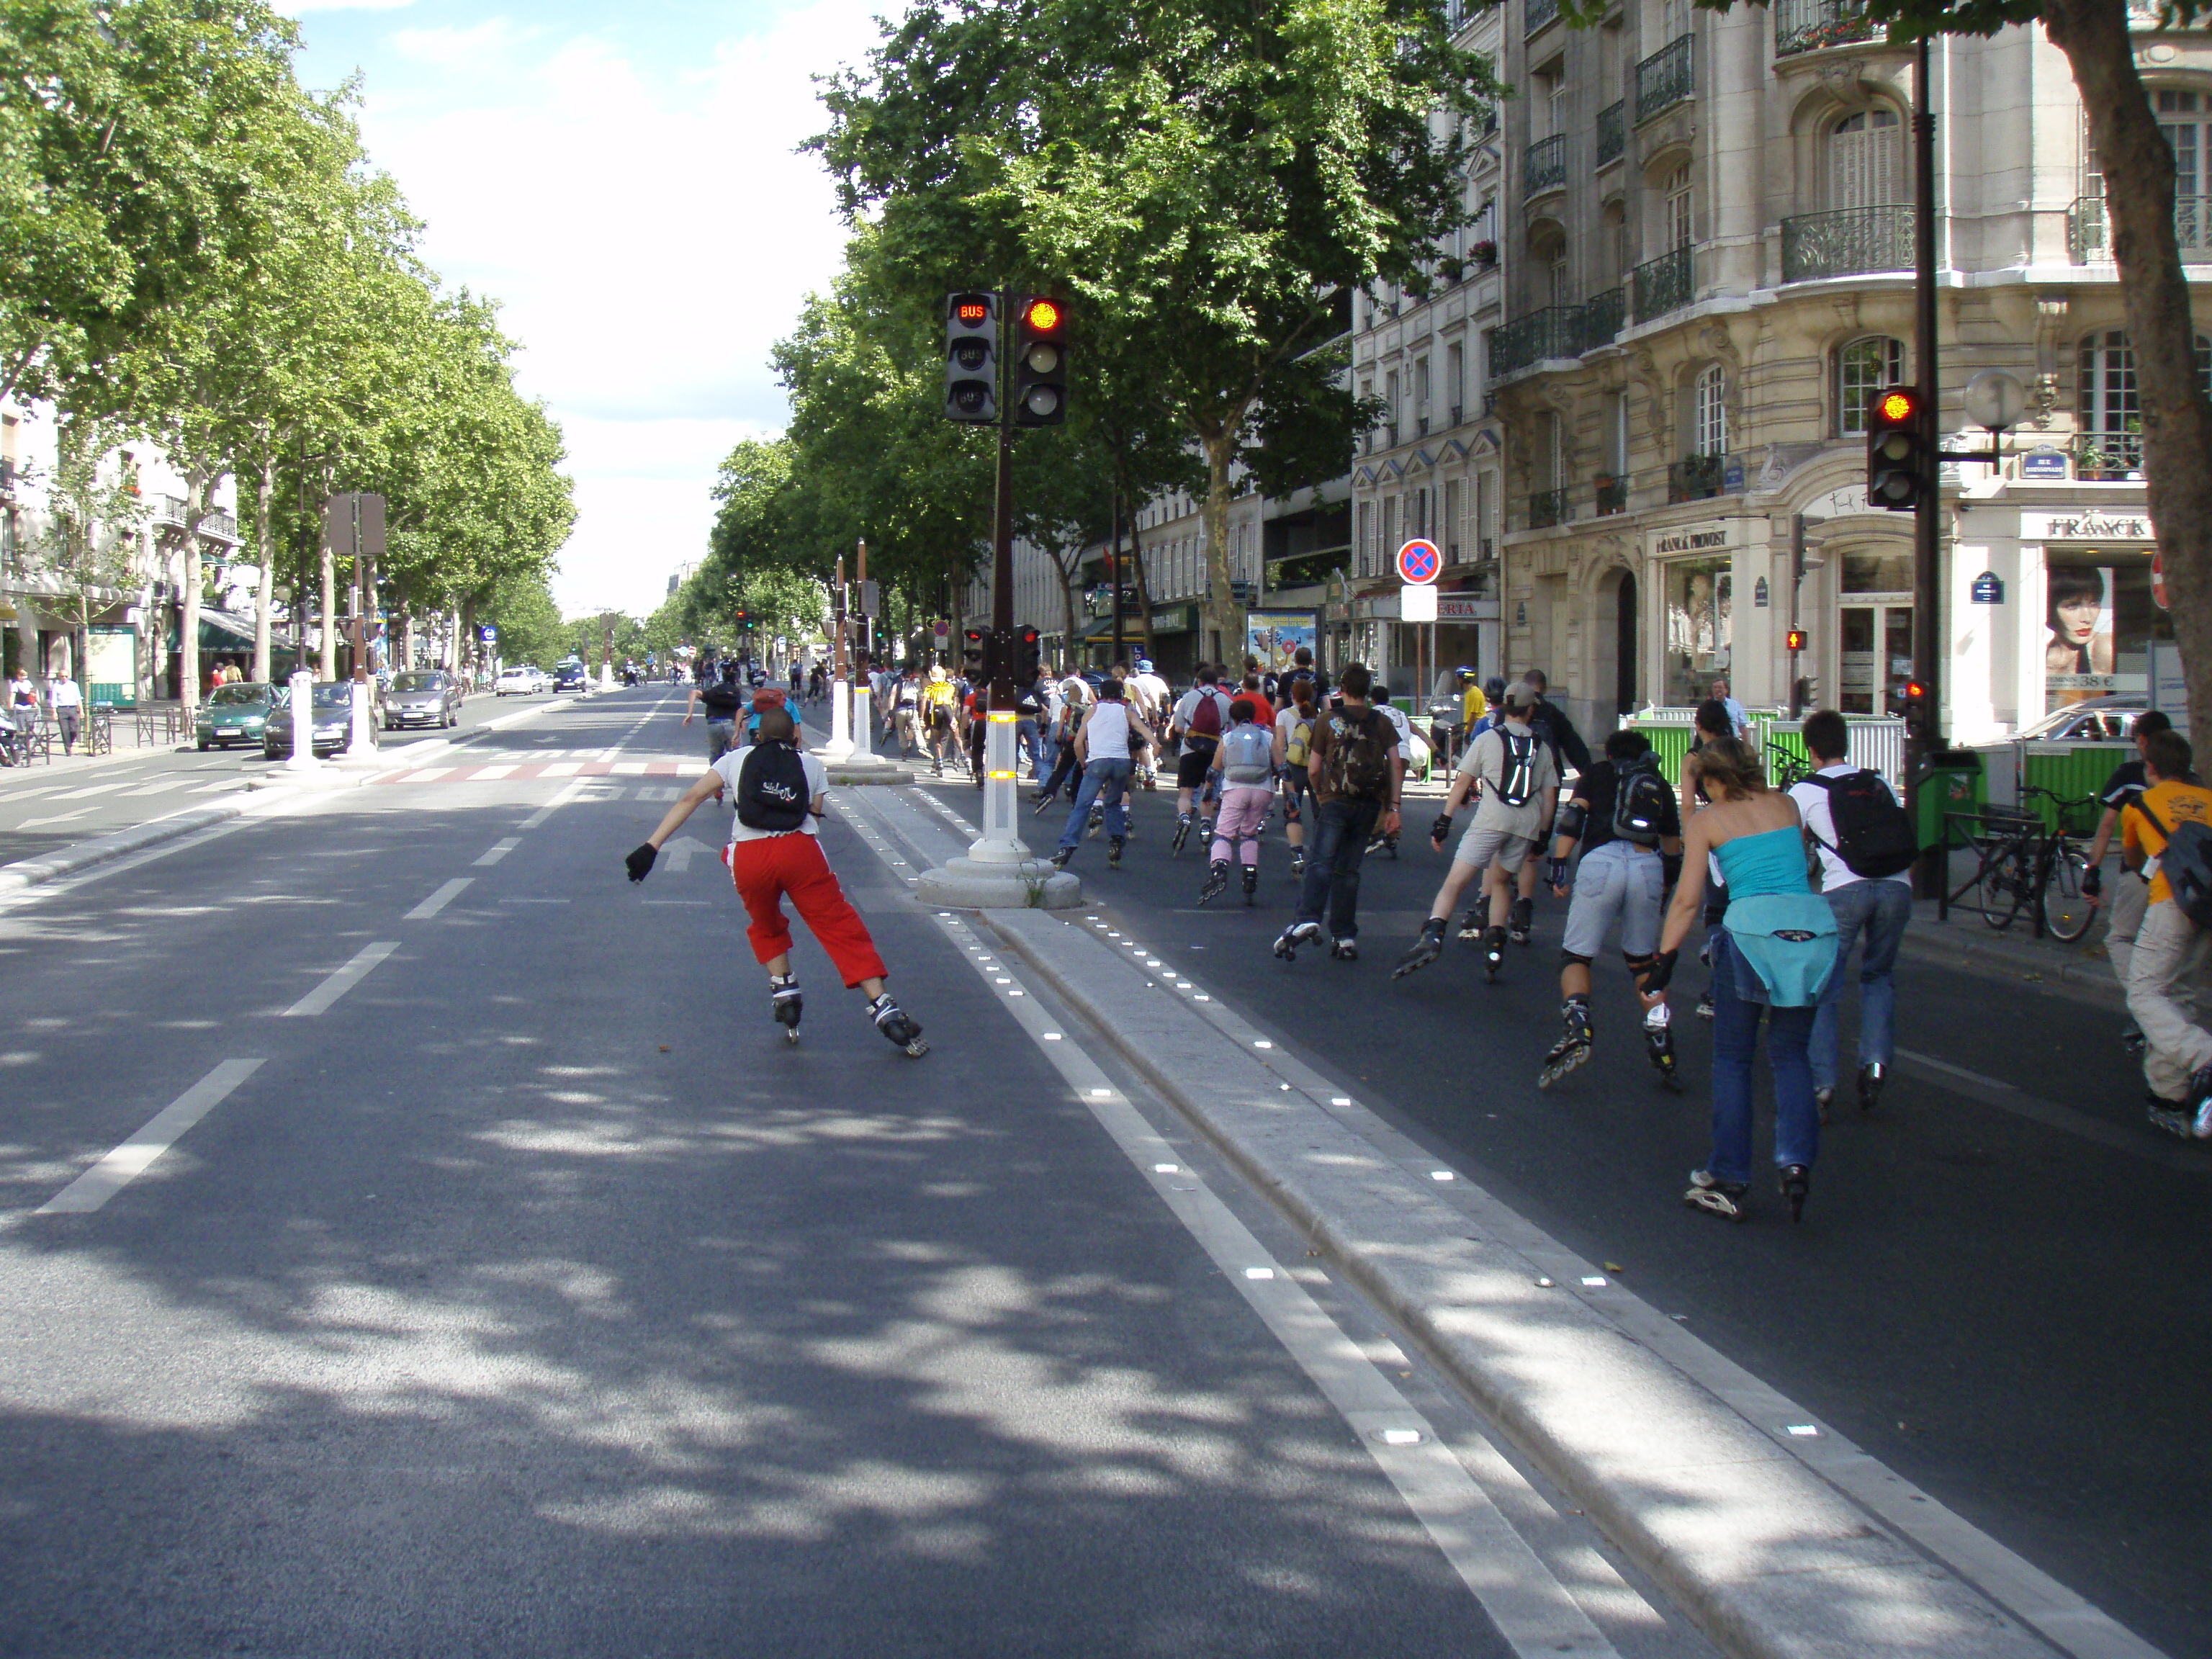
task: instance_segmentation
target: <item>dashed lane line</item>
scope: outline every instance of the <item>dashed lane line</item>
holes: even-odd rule
[[[175,1141],[248,1079],[265,1062],[260,1058],[227,1059],[39,1209],[34,1214],[87,1213],[98,1210],[159,1158]]]
[[[283,1012],[284,1017],[310,1017],[321,1015],[398,948],[398,941],[372,943],[327,976],[316,988]]]
[[[474,878],[455,878],[446,882],[405,915],[403,921],[417,921],[433,919],[473,882]]]

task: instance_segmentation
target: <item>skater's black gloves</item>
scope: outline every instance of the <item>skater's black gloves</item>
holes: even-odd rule
[[[1669,982],[1679,956],[1679,950],[1662,951],[1656,955],[1640,981],[1639,989],[1645,995],[1654,994],[1666,988]]]
[[[2094,897],[2100,894],[2102,885],[2101,867],[2091,866],[2083,872],[2081,880],[2081,890],[2084,896]]]
[[[1431,823],[1431,838],[1434,842],[1442,843],[1449,840],[1451,833],[1453,820],[1452,815],[1448,812],[1439,815]]]
[[[1547,885],[1555,890],[1564,889],[1567,885],[1569,860],[1565,857],[1551,856],[1547,859],[1545,879]]]
[[[624,860],[629,880],[633,883],[641,883],[653,866],[657,859],[657,849],[648,842],[641,845],[627,855]]]
[[[1662,853],[1663,887],[1670,889],[1679,883],[1683,870],[1684,856],[1681,853],[1668,854]]]

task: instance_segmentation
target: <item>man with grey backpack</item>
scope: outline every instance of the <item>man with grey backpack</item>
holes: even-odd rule
[[[1256,723],[1257,707],[1251,698],[1240,696],[1231,703],[1231,726],[1218,744],[1210,773],[1220,790],[1220,804],[1214,821],[1209,876],[1197,899],[1203,906],[1227,890],[1231,858],[1241,860],[1243,888],[1248,904],[1253,902],[1257,888],[1260,836],[1273,801],[1275,774],[1273,754],[1275,733]]]

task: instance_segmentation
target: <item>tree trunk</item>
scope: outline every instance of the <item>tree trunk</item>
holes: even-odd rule
[[[1078,661],[1080,647],[1075,600],[1075,587],[1081,568],[1081,545],[1071,549],[1071,562],[1063,565],[1056,554],[1054,559],[1063,604],[1065,623],[1063,665]]]
[[[275,463],[273,456],[263,457],[257,474],[254,526],[259,573],[257,589],[257,609],[252,678],[257,684],[266,684],[271,678],[271,615],[274,596],[274,553],[270,541],[271,506],[275,484]]]
[[[1138,620],[1142,639],[1141,654],[1147,659],[1153,655],[1154,645],[1152,605],[1139,533],[1139,515],[1133,509],[1127,516],[1131,548],[1130,564],[1139,605]]]
[[[2140,398],[2147,501],[2164,570],[2171,617],[2188,686],[2191,728],[2203,740],[2212,730],[2212,409],[2197,379],[2191,297],[2176,237],[2174,161],[2137,73],[2125,7],[2112,0],[2052,0],[2043,10],[2047,33],[2067,57],[2086,109],[2093,146],[2103,172],[2115,261]]]
[[[1237,661],[1241,663],[1247,631],[1243,614],[1232,593],[1227,530],[1232,496],[1231,467],[1239,447],[1244,410],[1241,406],[1228,424],[1214,432],[1200,434],[1209,474],[1208,491],[1202,514],[1207,585],[1205,623],[1211,635],[1212,656],[1217,661],[1225,660],[1233,642]]]
[[[204,512],[209,483],[207,474],[196,468],[186,473],[185,520],[180,580],[182,606],[179,635],[179,695],[188,732],[195,710],[201,699],[198,639],[201,608],[201,571],[198,522]]]

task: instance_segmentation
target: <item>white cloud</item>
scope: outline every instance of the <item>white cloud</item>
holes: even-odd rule
[[[315,12],[361,11],[378,11],[398,9],[412,4],[414,0],[277,0],[276,9],[294,16]]]
[[[843,240],[828,176],[795,146],[825,124],[810,76],[860,58],[876,40],[870,0],[818,0],[746,36],[702,47],[690,64],[647,64],[617,40],[496,21],[466,28],[400,30],[389,44],[419,70],[384,86],[372,76],[363,122],[373,156],[396,176],[428,227],[423,252],[443,276],[505,301],[503,324],[526,347],[519,366],[524,391],[544,398],[566,432],[581,512],[556,586],[564,607],[615,601],[636,610],[659,603],[669,570],[699,557],[711,519],[714,465],[739,436],[781,428],[788,410],[766,361],[772,341],[792,327],[803,296],[835,276]]]

